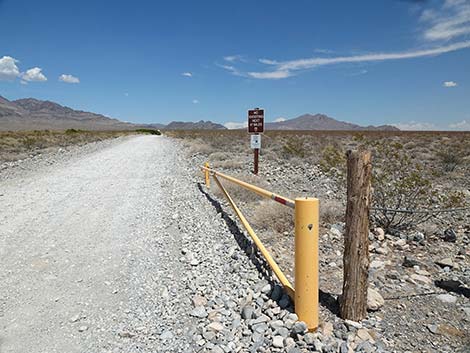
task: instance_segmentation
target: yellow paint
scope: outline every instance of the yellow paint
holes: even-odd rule
[[[289,281],[271,255],[261,242],[244,216],[238,208],[226,190],[220,182],[215,174],[213,174],[213,178],[227,199],[230,204],[249,234],[258,249],[264,257],[274,273],[281,283],[289,296],[293,299],[294,297],[294,289]]]
[[[318,309],[319,307],[318,262],[319,212],[319,200],[315,198],[296,198],[295,201],[295,311],[301,321],[305,321],[310,331],[317,330],[319,323]]]
[[[205,167],[204,171],[205,175],[205,183],[207,188],[210,188],[210,177],[208,169],[209,171],[209,162],[206,162],[204,166]]]

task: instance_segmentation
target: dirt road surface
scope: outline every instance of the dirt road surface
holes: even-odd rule
[[[138,136],[118,142],[101,150],[49,166],[20,178],[1,181],[0,198],[0,353],[19,352],[92,352],[189,351],[195,326],[189,313],[193,308],[191,300],[198,288],[188,285],[197,275],[184,277],[185,266],[198,270],[195,262],[191,265],[182,260],[182,246],[189,241],[175,225],[193,202],[193,213],[198,211],[197,201],[190,194],[198,195],[200,201],[210,208],[181,164],[175,146],[168,138],[152,136]],[[197,223],[211,221],[202,209],[200,220],[196,214],[188,214]],[[186,193],[186,199],[177,199],[177,195]]]

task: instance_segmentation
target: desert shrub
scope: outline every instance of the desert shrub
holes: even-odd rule
[[[451,172],[455,170],[457,166],[461,165],[462,164],[464,160],[464,156],[458,151],[454,149],[448,148],[447,149],[441,150],[436,153],[443,170],[446,172]]]
[[[144,128],[140,129],[136,129],[135,132],[146,134],[157,135],[161,135],[161,132],[159,130],[153,129],[147,129]]]
[[[344,176],[346,169],[346,162],[345,151],[341,147],[333,145],[328,145],[322,150],[321,155],[320,166],[323,171],[334,176]]]
[[[78,129],[70,128],[72,129],[67,129],[65,132],[66,135],[71,135],[80,133],[84,133],[85,131]]]
[[[304,158],[307,152],[304,142],[302,139],[296,136],[289,136],[291,137],[287,138],[282,147],[282,152],[283,156],[287,158],[294,157]]]
[[[373,194],[373,207],[372,218],[375,223],[390,232],[412,228],[428,220],[433,216],[433,212],[422,212],[429,209],[462,206],[466,203],[463,195],[453,191],[440,191],[433,185],[431,172],[420,162],[412,159],[400,143],[386,143],[382,142],[373,144],[374,165],[372,178]],[[392,210],[401,210],[404,212],[397,212]]]

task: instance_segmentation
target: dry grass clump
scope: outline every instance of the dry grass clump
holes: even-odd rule
[[[277,233],[282,234],[286,232],[292,233],[294,229],[294,214],[293,210],[287,207],[270,200],[262,200],[256,205],[253,213],[252,222],[254,226],[258,229],[277,232]]]
[[[344,204],[338,200],[334,199],[321,199],[320,202],[320,222],[324,224],[333,224],[345,221],[345,217],[346,208]]]

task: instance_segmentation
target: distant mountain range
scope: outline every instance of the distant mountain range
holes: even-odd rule
[[[278,122],[266,123],[265,130],[369,130],[392,131],[399,131],[399,129],[391,125],[371,126],[364,127],[362,126],[346,122],[336,120],[323,114],[317,114],[313,115],[309,114],[305,114],[295,118]]]
[[[141,128],[164,129],[185,129],[189,130],[194,129],[226,129],[223,125],[208,121],[190,122],[172,122],[167,125],[163,124],[139,124],[124,122],[104,116],[104,115],[72,109],[50,101],[44,101],[31,98],[10,101],[0,95],[0,131],[19,130],[63,130],[72,128],[76,129],[91,130],[128,130]]]
[[[44,101],[31,98],[9,101],[0,95],[0,131],[17,130],[63,130],[73,128],[87,130],[126,130],[144,128],[175,130],[218,130],[227,129],[223,125],[209,121],[190,122],[174,121],[166,125],[162,124],[139,124],[124,122],[98,114],[72,109],[50,101]],[[280,122],[266,123],[266,131],[273,130],[382,130],[389,131],[400,130],[395,127],[388,125],[363,127],[355,124],[339,121],[322,114],[307,114]]]

